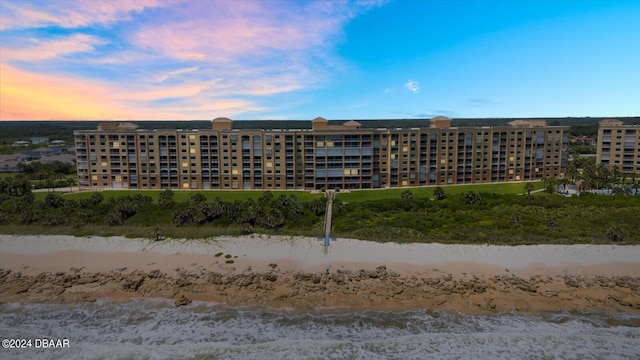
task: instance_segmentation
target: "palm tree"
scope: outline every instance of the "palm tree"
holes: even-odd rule
[[[20,176],[22,177],[16,177],[15,181],[19,191],[20,189],[21,191],[21,195],[23,195],[31,192],[31,181],[26,177],[24,176]]]
[[[632,187],[637,190],[638,190],[638,181],[637,183],[638,178],[638,174],[633,172],[634,173],[630,173],[629,176],[631,179],[631,187]]]
[[[569,178],[571,181],[575,181],[579,173],[578,174],[578,169],[577,165],[575,161],[570,161],[566,168],[566,170],[565,177]]]
[[[7,191],[9,196],[12,196],[13,194],[13,190],[16,189],[15,185],[15,181],[13,177],[9,177],[4,180],[4,186]]]
[[[608,167],[605,165],[601,163],[599,163],[596,167],[596,175],[598,187],[608,187],[608,186],[612,181],[612,177],[611,179],[612,174]]]
[[[613,167],[611,170],[611,176],[613,177],[612,182],[614,184],[619,184],[621,177],[623,180],[623,174],[619,166],[613,166]]]
[[[73,192],[72,187],[76,185],[77,183],[77,182],[75,178],[67,178],[66,181],[69,187],[69,191],[72,192]]]
[[[46,182],[45,182],[48,189],[51,191],[53,190],[55,182],[55,175],[52,173],[48,173],[47,175]]]
[[[556,190],[555,188],[557,181],[556,179],[552,177],[547,176],[542,179],[543,185],[544,183],[545,192],[553,194]]]
[[[0,194],[3,194],[8,192],[9,188],[9,183],[8,179],[10,178],[2,179],[4,178],[0,178]]]
[[[321,198],[316,198],[309,203],[308,202],[309,209],[314,212],[316,216],[318,216],[322,213],[326,206],[326,200]]]
[[[524,188],[527,193],[527,195],[530,195],[531,193],[535,188],[535,187],[532,182],[527,182],[526,184],[525,182]]]

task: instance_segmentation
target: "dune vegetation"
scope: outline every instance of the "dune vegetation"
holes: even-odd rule
[[[503,244],[572,243],[640,243],[640,232],[635,230],[640,218],[640,197],[623,193],[613,196],[584,193],[580,196],[567,197],[543,192],[534,193],[541,185],[528,183],[495,185],[481,187],[467,186],[361,191],[349,194],[339,193],[333,204],[333,236],[377,241]],[[151,238],[205,238],[222,235],[236,235],[256,233],[287,235],[322,236],[326,199],[324,195],[298,191],[271,192],[267,191],[111,191],[62,194],[56,192],[32,193],[27,185],[2,178],[0,182],[0,234],[70,234],[79,236],[98,235],[106,236],[117,235]],[[500,189],[492,192],[482,190]]]

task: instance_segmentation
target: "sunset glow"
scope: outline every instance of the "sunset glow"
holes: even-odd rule
[[[453,117],[639,116],[640,112],[640,47],[636,45],[639,35],[640,1],[434,1],[207,1],[7,0],[0,2],[0,120],[115,119],[209,119],[221,116],[242,119],[382,118],[409,118],[442,115]]]

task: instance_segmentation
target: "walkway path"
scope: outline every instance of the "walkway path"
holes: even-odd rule
[[[332,206],[334,195],[334,190],[327,190],[326,194],[327,198],[325,214],[324,231],[323,245],[325,256],[328,252],[328,249],[330,245],[330,240],[331,240],[330,236],[332,224]]]
[[[326,195],[327,193],[327,199],[325,215],[325,220],[324,227],[325,237],[328,237],[330,235],[332,222],[332,204],[334,196],[334,190],[327,190]]]

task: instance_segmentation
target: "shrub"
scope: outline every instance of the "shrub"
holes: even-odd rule
[[[443,188],[438,186],[433,191],[433,195],[436,199],[440,201],[445,199],[446,198],[446,194],[444,189]]]
[[[166,189],[165,191],[159,194],[158,203],[159,207],[165,209],[169,209],[173,207],[175,203],[174,198],[174,194],[172,190],[170,189]]]
[[[44,201],[45,205],[46,206],[52,208],[58,208],[64,205],[65,201],[61,194],[57,193],[48,193],[45,197]]]
[[[624,241],[625,237],[625,230],[620,227],[615,225],[610,227],[606,230],[606,234],[609,240],[613,242],[620,242]]]

